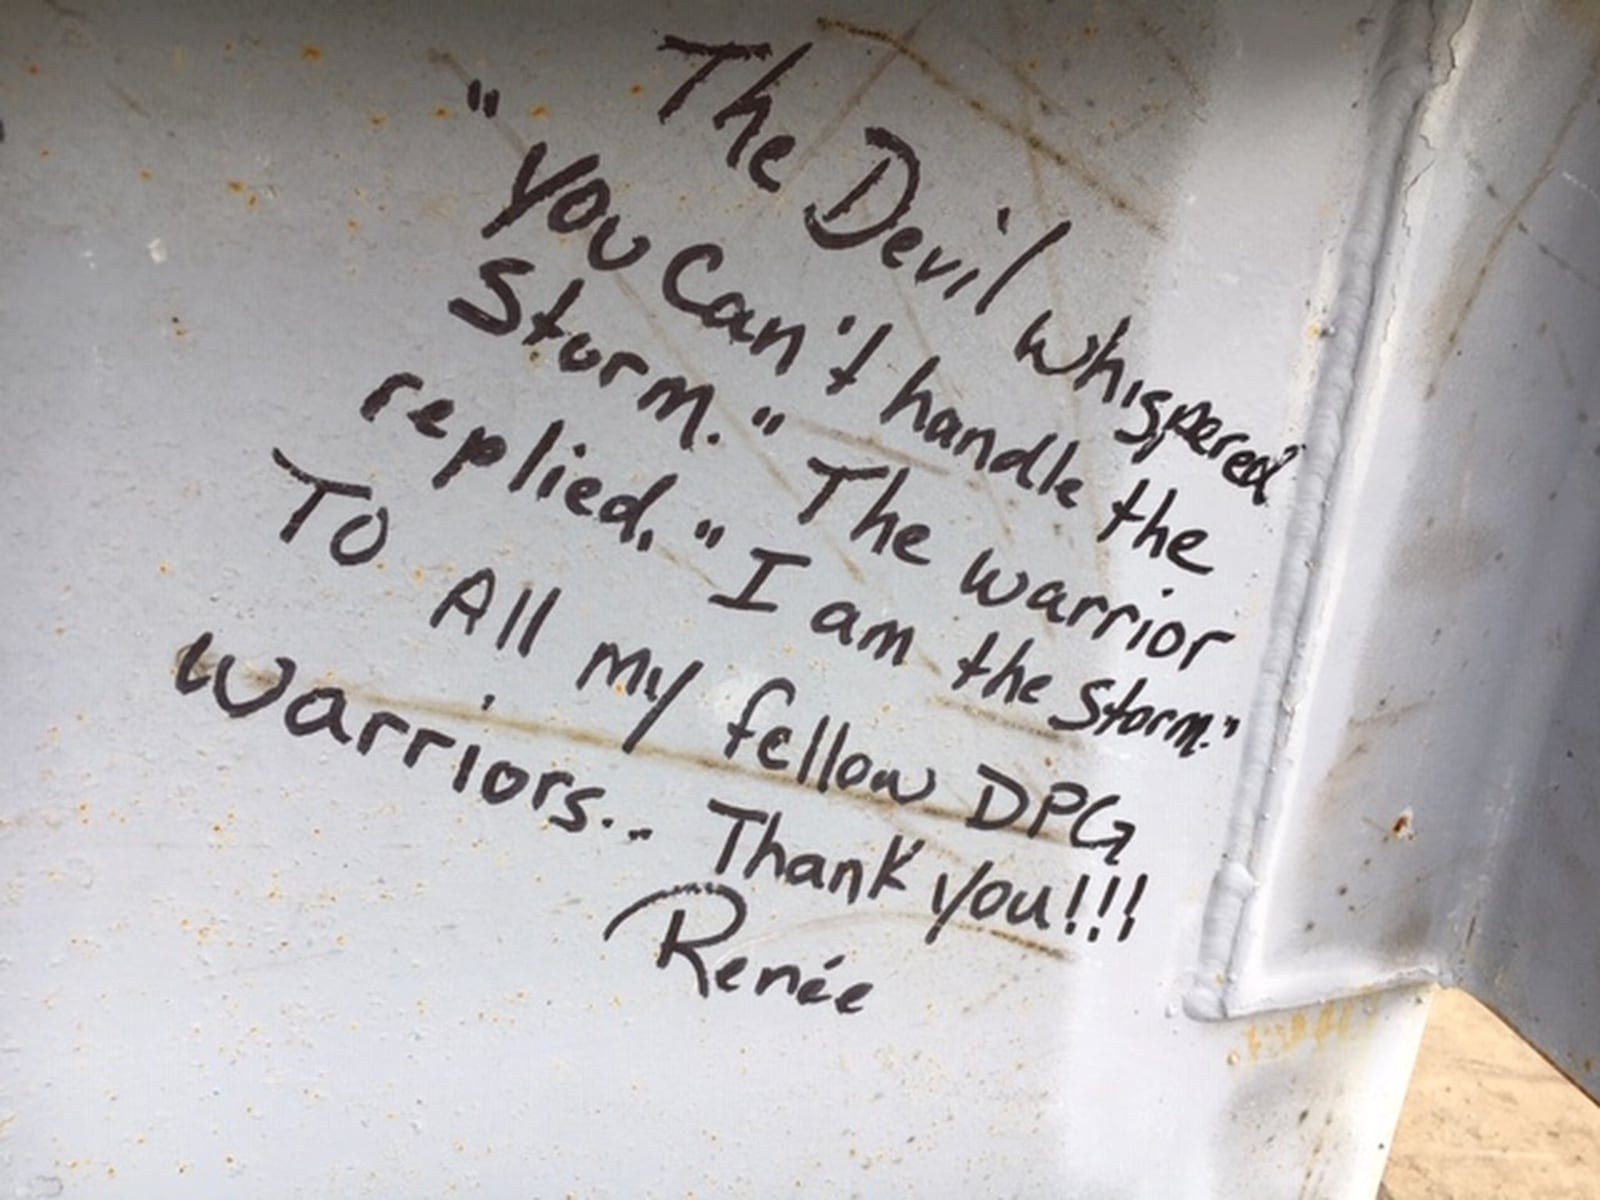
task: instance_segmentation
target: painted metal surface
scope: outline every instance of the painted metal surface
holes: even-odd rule
[[[14,1196],[207,1194],[1371,1196],[1435,979],[1474,983],[1593,1089],[1594,1014],[1547,947],[1590,928],[1596,830],[1586,725],[1596,635],[1579,631],[1595,574],[1595,22],[1582,6],[931,6],[570,5],[475,8],[15,4],[0,13],[0,343],[8,369],[6,677],[0,1171]],[[1574,866],[1534,887],[1516,884],[1530,849],[1556,834]]]
[[[1463,983],[1493,1005],[1592,1095],[1600,1095],[1600,1015],[1593,1006],[1600,961],[1592,927],[1600,846],[1594,777],[1579,765],[1593,756],[1595,598],[1600,577],[1600,363],[1596,356],[1599,203],[1592,182],[1600,158],[1600,24],[1592,10],[1554,9],[1540,15],[1483,5],[1453,18],[1448,59],[1396,58],[1393,113],[1407,124],[1383,243],[1352,246],[1369,265],[1375,294],[1347,360],[1352,387],[1343,418],[1328,439],[1328,508],[1313,540],[1302,615],[1286,663],[1260,789],[1249,789],[1241,805],[1240,908],[1219,888],[1217,913],[1234,914],[1221,1005],[1238,1013],[1420,978]]]

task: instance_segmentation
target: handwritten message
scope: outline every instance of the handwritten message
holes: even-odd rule
[[[918,204],[930,172],[962,170],[952,151],[876,123],[837,133],[867,165],[844,186],[819,192],[797,168],[818,131],[790,126],[782,98],[824,57],[817,44],[707,43],[668,34],[639,45],[679,81],[653,114],[656,137],[721,150],[696,170],[730,173],[754,209],[793,223],[814,269],[839,282],[832,310],[744,263],[738,240],[686,237],[610,168],[614,148],[551,137],[528,144],[506,174],[500,204],[474,220],[484,256],[461,264],[459,291],[412,304],[502,355],[507,373],[534,362],[558,382],[562,401],[530,424],[453,393],[447,365],[418,353],[378,367],[358,393],[329,399],[378,456],[401,440],[423,456],[388,462],[383,485],[324,475],[317,443],[291,428],[267,448],[285,497],[277,540],[331,572],[371,570],[408,537],[408,513],[444,510],[468,555],[483,505],[511,507],[554,537],[600,547],[593,569],[625,572],[636,603],[649,601],[656,572],[695,566],[697,622],[770,643],[802,633],[848,682],[821,695],[802,673],[727,673],[658,612],[649,640],[570,596],[582,562],[544,571],[538,584],[483,557],[417,608],[418,634],[451,653],[538,659],[570,701],[604,698],[627,716],[560,766],[541,765],[454,720],[372,703],[285,654],[267,668],[229,653],[230,630],[189,631],[174,674],[179,695],[207,697],[223,717],[280,724],[286,736],[400,766],[463,802],[534,814],[551,835],[649,842],[658,831],[647,819],[618,818],[605,761],[670,744],[681,759],[770,784],[754,801],[719,783],[696,804],[693,860],[608,915],[600,940],[647,937],[655,967],[707,1000],[740,990],[844,1017],[885,1002],[883,981],[846,946],[814,961],[763,958],[741,942],[757,881],[831,911],[910,905],[922,914],[912,940],[940,954],[956,929],[995,932],[1034,947],[1127,943],[1161,881],[1140,863],[1140,829],[1156,814],[1150,802],[1056,756],[1044,780],[977,735],[956,748],[886,733],[873,722],[872,679],[925,672],[936,702],[1120,754],[1190,761],[1238,735],[1240,714],[1171,700],[1173,681],[1226,671],[1237,629],[1186,619],[1177,584],[1225,589],[1207,519],[1246,520],[1284,492],[1299,446],[1269,446],[1228,415],[1226,399],[1194,397],[1136,360],[1133,313],[1067,323],[1041,297],[1044,264],[1073,245],[1074,219],[1030,222],[1008,204],[995,206],[984,244],[959,248],[937,233]],[[826,843],[768,795],[854,798],[898,812],[955,811],[972,860],[957,866],[904,828],[870,851]],[[1149,569],[1124,595],[1088,580],[1106,577],[1064,552],[1043,563],[1008,538],[953,534],[951,512],[975,505],[973,483],[1017,521]],[[918,310],[960,321],[962,354],[989,357],[996,389],[1045,381],[1058,411],[1021,411],[954,388],[915,320]],[[725,456],[760,457],[789,482],[761,499],[783,519],[742,535],[738,494],[708,510]],[[668,347],[677,334],[709,339],[715,358],[772,386],[729,388],[713,367],[688,371]],[[898,314],[850,304],[852,278],[892,274],[908,306]],[[906,581],[940,617],[940,636],[882,603],[884,579]],[[463,78],[473,129],[510,128],[497,87]],[[817,569],[839,540],[873,565],[842,587]],[[669,337],[641,337],[613,315],[612,287],[621,288]],[[1052,867],[1020,876],[997,838],[1049,847]],[[690,746],[675,713],[726,712],[714,742]],[[1053,649],[1059,635],[1101,667],[1085,677]],[[455,699],[488,715],[500,698],[488,691]],[[1118,488],[1091,504],[1097,462]]]

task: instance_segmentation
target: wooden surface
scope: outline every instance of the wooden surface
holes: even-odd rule
[[[1436,997],[1379,1200],[1588,1200],[1600,1196],[1600,1109],[1489,1011],[1463,992],[1445,991]]]

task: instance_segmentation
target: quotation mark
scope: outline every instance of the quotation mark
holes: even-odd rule
[[[493,118],[497,115],[500,95],[498,89],[491,89],[485,92],[480,81],[474,78],[469,84],[467,98],[468,107],[474,112],[481,111],[486,118]]]
[[[768,406],[764,405],[756,409],[752,417],[752,424],[765,436],[771,436],[780,428],[786,419],[785,414],[773,411]]]
[[[708,519],[702,519],[697,524],[694,530],[694,537],[710,548],[714,548],[721,540],[725,532],[725,526],[713,523]]]

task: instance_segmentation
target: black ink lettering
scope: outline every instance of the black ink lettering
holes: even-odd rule
[[[504,438],[496,434],[489,434],[483,425],[474,428],[463,441],[449,460],[430,480],[434,489],[442,489],[468,464],[477,467],[487,467],[499,462],[504,456],[507,448]]]
[[[491,805],[503,804],[515,798],[527,785],[531,777],[527,770],[505,760],[496,761],[484,774],[480,784],[480,796],[483,801]]]
[[[750,557],[756,560],[758,567],[747,581],[739,594],[734,596],[719,593],[708,596],[708,602],[723,607],[740,611],[763,612],[777,611],[777,602],[755,599],[756,595],[766,582],[769,576],[780,566],[808,568],[813,560],[808,556],[767,549],[762,547],[753,547],[750,551]]]
[[[858,632],[860,610],[851,601],[839,600],[822,606],[813,615],[810,622],[811,632],[835,637],[841,645],[854,648],[863,653],[871,653],[876,662],[888,657],[893,665],[901,665],[914,642],[915,627],[903,625],[891,618],[870,624]]]
[[[662,125],[680,109],[694,89],[708,78],[714,70],[725,62],[767,58],[771,52],[769,43],[744,44],[734,43],[710,44],[693,42],[671,35],[665,35],[657,51],[672,51],[688,56],[706,57],[708,61],[702,64],[689,79],[679,86],[657,112],[658,120]]]
[[[526,346],[536,346],[545,340],[556,339],[566,336],[566,331],[558,323],[582,293],[584,285],[582,279],[572,279],[565,285],[561,294],[551,309],[538,311],[529,319],[530,330],[521,343]]]
[[[597,177],[586,181],[566,192],[551,205],[547,220],[548,226],[552,232],[563,235],[578,232],[609,213],[611,194],[609,186],[604,178]]]
[[[682,906],[675,908],[670,916],[666,933],[659,945],[655,966],[664,970],[675,957],[681,957],[693,970],[699,995],[706,999],[710,996],[709,977],[701,951],[719,945],[733,937],[743,925],[747,915],[747,906],[742,896],[731,887],[714,882],[684,884],[654,892],[629,905],[613,916],[604,929],[602,940],[609,942],[617,929],[636,914],[661,901],[681,896],[716,896],[727,904],[730,912],[727,922],[719,930],[698,939],[685,939],[683,933],[687,912]]]
[[[830,382],[825,389],[827,395],[835,395],[854,384],[857,380],[860,370],[873,356],[894,327],[892,323],[885,322],[878,325],[868,339],[844,368],[834,367],[829,369]]]
[[[437,629],[447,613],[454,611],[461,613],[464,618],[464,636],[472,636],[479,620],[487,613],[495,595],[496,577],[492,568],[485,567],[474,572],[453,585],[434,610],[429,620],[429,626]],[[476,599],[468,599],[470,593],[478,593]]]
[[[243,718],[272,705],[282,697],[294,678],[296,667],[294,660],[284,657],[277,657],[278,678],[257,695],[247,700],[234,701],[228,693],[228,680],[236,663],[234,655],[224,655],[217,664],[213,681],[213,691],[215,702],[231,719]]]
[[[413,768],[425,750],[430,746],[437,746],[446,750],[456,744],[456,739],[438,730],[419,725],[414,731],[410,742],[403,756],[403,762],[409,768]]]
[[[374,421],[376,416],[390,401],[396,391],[403,387],[412,390],[420,390],[423,386],[423,380],[418,376],[409,372],[399,372],[389,376],[363,400],[360,409],[360,415],[369,422]]]
[[[909,474],[909,468],[903,467],[893,473],[887,486],[879,492],[863,517],[858,520],[848,536],[853,543],[870,534],[874,537],[869,549],[880,556],[887,548],[899,561],[914,565],[928,565],[928,557],[915,551],[932,533],[928,525],[921,523],[911,523],[901,527],[901,515],[890,507]],[[890,468],[882,465],[854,468],[829,463],[816,457],[810,457],[807,464],[811,471],[825,479],[824,484],[797,517],[799,524],[808,524],[834,495],[840,483],[879,479],[890,476]]]
[[[316,509],[325,495],[329,494],[367,500],[372,497],[372,488],[362,485],[338,482],[314,476],[293,464],[279,449],[273,447],[272,456],[274,462],[299,482],[307,484],[314,489],[312,494],[292,515],[279,534],[280,540],[287,544],[292,542],[304,523]]]
[[[369,753],[378,735],[383,729],[388,728],[402,735],[410,731],[410,723],[395,713],[384,710],[377,710],[370,715],[357,739],[357,751],[364,756]]]
[[[745,147],[762,129],[772,107],[772,99],[767,93],[811,50],[811,43],[805,43],[789,53],[742,94],[715,114],[712,125],[720,131],[731,120],[741,117],[748,118],[731,145],[726,158],[727,166],[736,168]],[[779,185],[766,174],[765,164],[785,156],[793,147],[793,139],[787,139],[787,144],[776,138],[780,143],[775,149],[770,142],[759,149],[752,159],[751,177],[763,190],[776,191]],[[753,168],[758,164],[763,168],[759,173]]]
[[[348,744],[352,738],[342,723],[347,704],[344,690],[335,686],[325,686],[312,689],[300,695],[286,706],[284,713],[285,728],[292,736],[303,737],[324,730],[340,744]],[[320,703],[327,705],[325,711],[306,719],[305,711]]]
[[[1204,543],[1209,535],[1201,529],[1185,529],[1175,533],[1163,521],[1176,499],[1176,489],[1169,487],[1160,503],[1152,513],[1140,513],[1136,507],[1146,491],[1149,480],[1140,479],[1126,498],[1111,502],[1112,517],[1097,536],[1097,541],[1106,541],[1123,525],[1143,526],[1133,538],[1132,545],[1134,549],[1144,548],[1149,542],[1147,553],[1151,559],[1164,558],[1184,571],[1202,575],[1210,573],[1214,567],[1196,561],[1189,555]]]
[[[1064,220],[1055,225],[1027,248],[1000,273],[975,304],[974,313],[982,316],[992,303],[1030,261],[1067,235],[1072,227],[1072,222]]]
[[[989,632],[975,653],[957,659],[958,674],[951,686],[952,691],[960,690],[973,680],[990,676],[979,691],[985,700],[999,695],[1002,703],[1037,704],[1040,699],[1040,694],[1052,681],[1054,675],[1031,672],[1028,656],[1034,644],[1034,638],[1027,638],[1014,649],[1006,663],[998,671],[989,664],[989,657],[998,642],[998,632]]]
[[[184,696],[202,689],[212,679],[209,674],[196,677],[193,673],[202,662],[205,654],[213,639],[213,633],[206,631],[184,649],[179,660],[174,679],[176,690]]]
[[[455,405],[453,400],[440,397],[409,411],[406,415],[419,434],[434,439],[441,439],[447,436],[447,432],[442,423],[454,413]]]
[[[833,250],[847,249],[864,243],[896,226],[910,209],[918,189],[920,178],[920,160],[908,144],[886,129],[868,126],[864,131],[864,138],[868,145],[888,152],[845,196],[819,216],[816,204],[808,204],[803,212],[805,226],[813,241],[821,248]],[[882,180],[892,161],[898,161],[904,173],[900,192],[887,216],[858,229],[842,233],[830,227],[847,214]]]
[[[621,745],[624,753],[631,754],[647,732],[703,667],[704,663],[697,659],[691,661],[667,687],[635,725]]]
[[[387,540],[389,515],[386,506],[380,506],[373,513],[361,514],[346,521],[334,532],[329,548],[331,557],[341,566],[358,565],[370,561],[381,551]],[[371,522],[378,524],[376,534],[366,547],[353,550],[347,548],[348,539]]]
[[[591,154],[575,161],[537,185],[532,182],[547,153],[547,143],[539,142],[531,146],[520,165],[511,190],[511,200],[501,212],[482,229],[482,238],[491,238],[521,218],[532,207],[565,188],[598,167],[599,159],[597,155]]]
[[[1117,688],[1118,680],[1110,677],[1090,681],[1080,688],[1078,699],[1082,714],[1068,718],[1056,713],[1048,716],[1048,725],[1059,731],[1088,730],[1092,736],[1105,736],[1157,738],[1176,749],[1179,757],[1186,758],[1212,745],[1206,738],[1218,714],[1197,710],[1185,711],[1138,702],[1149,681],[1141,675],[1119,696],[1103,704],[1099,694]],[[1229,737],[1237,727],[1237,721],[1230,730],[1225,719],[1223,738]]]
[[[502,336],[516,330],[521,325],[522,313],[521,304],[514,290],[505,281],[505,277],[526,275],[534,270],[533,263],[517,258],[497,258],[484,262],[479,269],[479,278],[501,303],[501,313],[497,316],[460,297],[450,299],[447,308],[451,314],[475,328],[495,336]]]
[[[605,250],[619,225],[619,218],[613,214],[606,217],[589,241],[586,256],[589,267],[598,272],[608,272],[623,269],[636,263],[645,256],[651,245],[650,239],[642,235],[633,236],[629,249],[614,257],[607,258]]]
[[[681,407],[690,410],[679,435],[679,448],[688,451],[693,451],[701,422],[709,409],[715,393],[713,384],[705,383],[690,387],[682,376],[658,377],[636,401],[637,410],[642,413],[657,407],[654,418],[661,423],[668,422]],[[714,442],[718,435],[712,434],[706,440]]]

